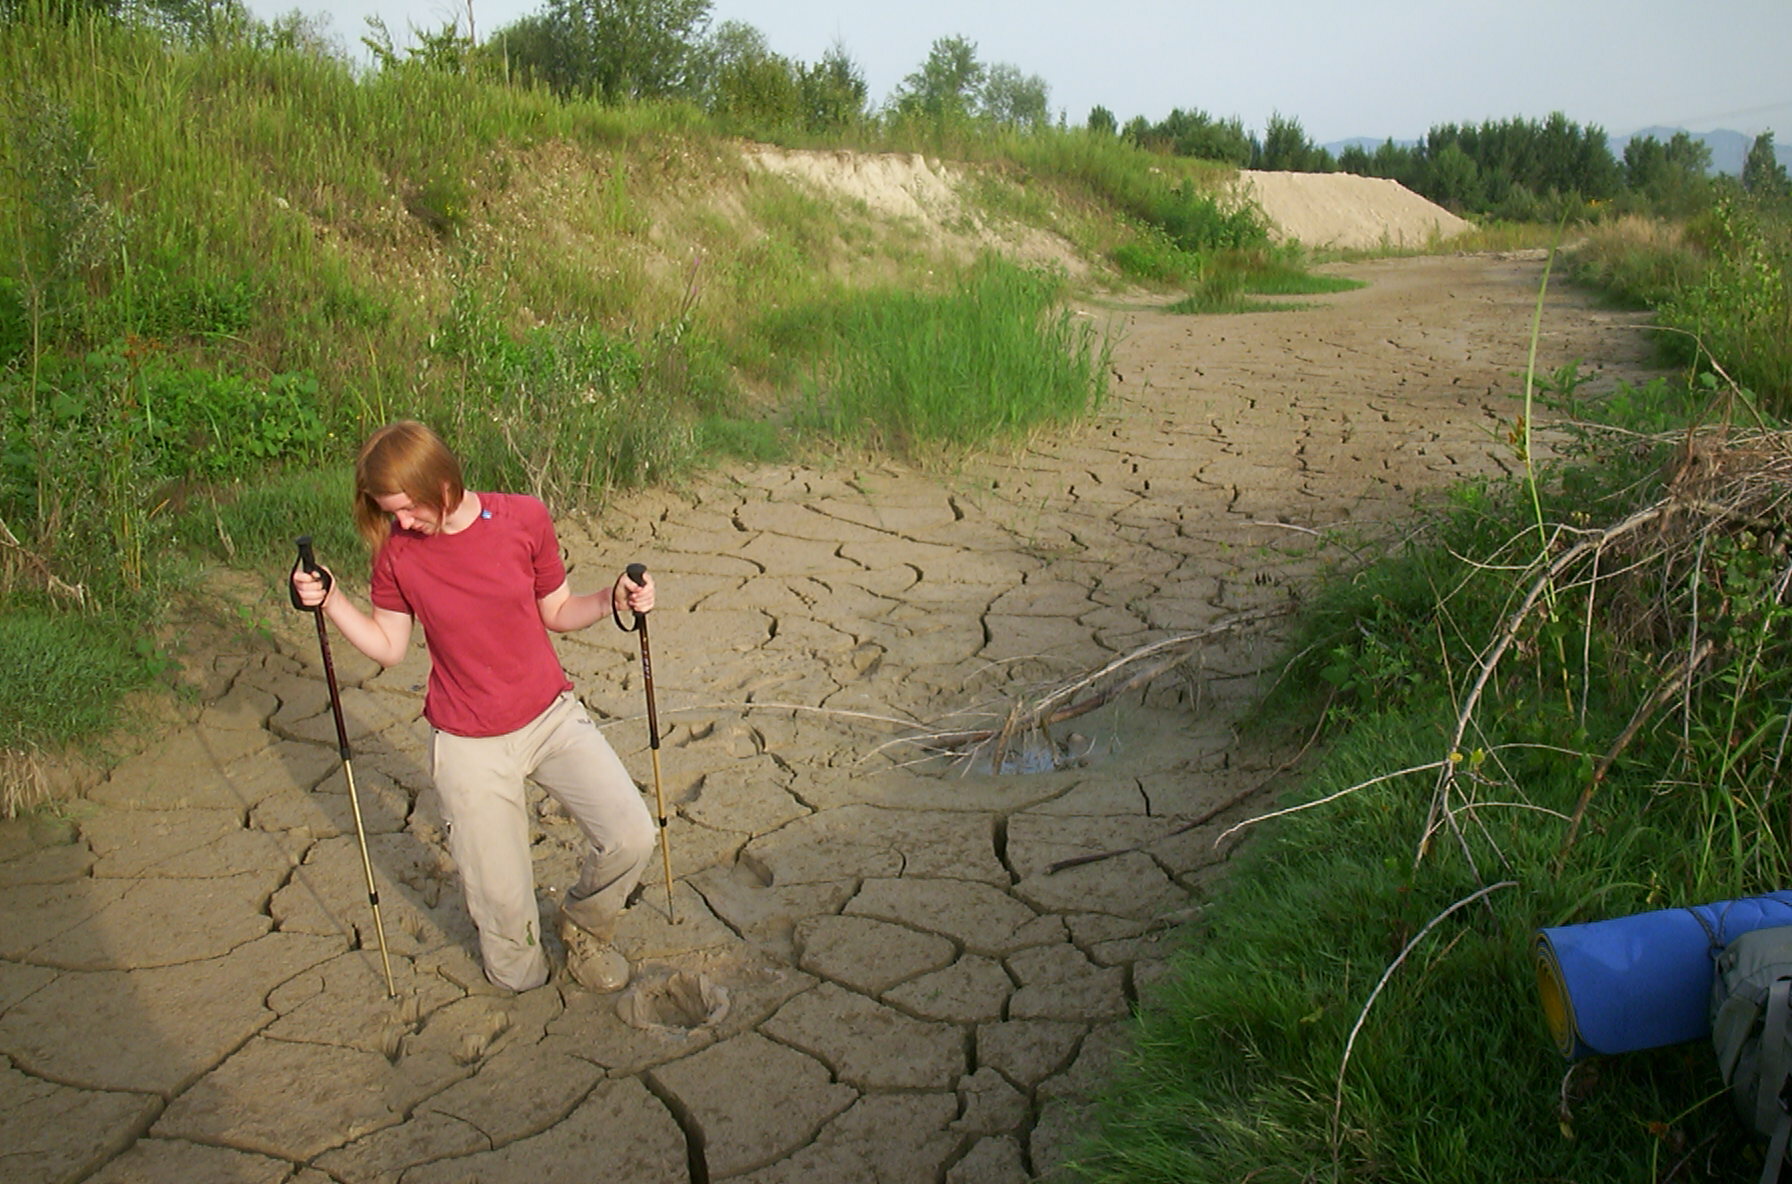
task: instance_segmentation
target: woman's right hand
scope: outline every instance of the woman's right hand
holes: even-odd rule
[[[327,599],[329,592],[334,586],[334,576],[320,565],[320,572],[293,571],[291,579],[292,586],[299,601],[308,609],[319,609]],[[326,585],[325,575],[329,575],[329,581]]]

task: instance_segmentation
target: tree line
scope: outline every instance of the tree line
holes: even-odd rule
[[[774,52],[758,29],[738,20],[710,26],[711,0],[546,0],[541,9],[476,38],[469,0],[466,23],[454,19],[432,31],[414,29],[404,49],[376,17],[360,41],[378,67],[465,71],[519,85],[545,87],[565,97],[603,101],[684,100],[747,135],[836,134],[855,128],[930,133],[943,139],[987,128],[1038,131],[1054,126],[1047,81],[1010,63],[984,63],[974,42],[960,36],[942,37],[881,107],[873,105],[863,70],[839,42],[812,63]],[[1711,152],[1683,131],[1666,140],[1635,137],[1615,156],[1601,127],[1574,123],[1558,111],[1542,121],[1518,118],[1433,126],[1419,142],[1346,147],[1336,155],[1312,142],[1297,119],[1272,113],[1261,136],[1251,135],[1237,118],[1218,118],[1197,108],[1176,108],[1157,122],[1138,115],[1122,126],[1110,109],[1096,105],[1086,117],[1087,133],[1121,138],[1149,151],[1266,170],[1349,173],[1388,178],[1458,213],[1528,221],[1580,215],[1601,203],[1677,216],[1702,208],[1712,199]],[[94,12],[159,23],[177,37],[214,38],[253,29],[261,37],[319,49],[326,40],[297,12],[263,26],[249,18],[241,0],[0,0],[0,20]],[[1792,199],[1792,185],[1768,131],[1754,140],[1737,183],[1752,196]]]

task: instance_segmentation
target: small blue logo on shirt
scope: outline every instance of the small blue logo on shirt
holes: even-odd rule
[[[493,516],[489,509],[482,509],[480,516],[483,519],[489,519]]]

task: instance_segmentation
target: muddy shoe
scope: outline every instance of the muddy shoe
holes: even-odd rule
[[[564,915],[558,919],[557,932],[566,950],[566,970],[580,986],[595,992],[615,992],[627,985],[631,972],[627,961],[613,946],[580,927]]]

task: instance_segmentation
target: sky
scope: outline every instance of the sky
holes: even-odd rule
[[[1260,135],[1272,113],[1299,120],[1311,141],[1324,144],[1355,137],[1418,139],[1433,125],[1513,118],[1542,119],[1554,111],[1617,136],[1654,126],[1775,133],[1777,144],[1792,142],[1792,0],[1252,0],[850,0],[711,0],[711,22],[742,21],[759,29],[775,53],[812,63],[838,42],[864,73],[874,103],[882,103],[923,63],[936,39],[959,35],[973,42],[984,65],[1007,64],[1046,80],[1052,111],[1079,125],[1096,104],[1110,109],[1122,124],[1138,114],[1159,121],[1175,107],[1240,120],[1248,133]],[[379,14],[402,45],[408,30],[466,22],[469,4],[478,37],[542,8],[542,0],[296,0],[247,0],[255,15],[323,14],[344,44],[357,47],[367,14]]]

